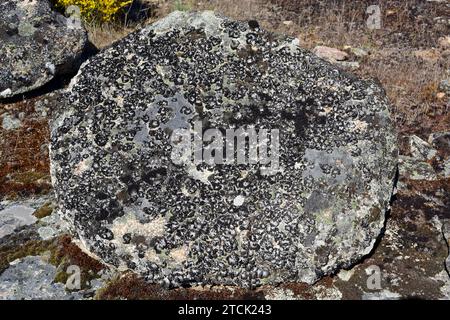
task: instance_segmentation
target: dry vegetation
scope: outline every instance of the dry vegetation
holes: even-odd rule
[[[51,187],[49,172],[48,144],[49,140],[49,131],[46,119],[37,116],[34,107],[34,100],[30,100],[10,105],[0,105],[0,116],[7,114],[13,115],[17,118],[23,118],[22,127],[15,130],[4,130],[0,125],[0,200],[4,197],[13,198],[43,193],[47,192]]]

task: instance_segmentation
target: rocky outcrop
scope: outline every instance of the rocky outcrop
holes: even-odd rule
[[[450,299],[450,280],[446,266],[449,260],[448,241],[448,221],[450,221],[450,178],[444,174],[443,168],[445,163],[450,159],[449,134],[441,131],[430,135],[427,141],[415,135],[402,138],[401,158],[408,157],[411,161],[407,164],[403,161],[399,162],[399,179],[397,185],[397,190],[386,226],[386,232],[372,255],[349,271],[340,272],[333,286],[341,292],[344,299]],[[425,163],[428,174],[420,173]],[[374,285],[369,280],[378,278],[378,285]]]
[[[67,292],[63,283],[54,283],[53,281],[57,272],[55,266],[47,263],[40,257],[33,256],[29,256],[16,261],[4,272],[0,276],[0,300],[62,300],[67,300],[80,299],[83,297],[77,292],[73,293]]]
[[[7,235],[11,234],[18,229],[26,225],[34,224],[37,219],[32,215],[36,209],[21,205],[17,205],[19,206],[14,206],[0,210],[0,239]]]
[[[87,35],[80,23],[51,10],[50,3],[46,0],[5,0],[0,3],[0,52],[0,99],[12,97],[41,87],[46,84],[57,75],[71,71],[77,63],[87,43]]]
[[[54,113],[51,120],[51,157],[52,177],[61,212],[89,251],[120,270],[131,269],[152,282],[160,282],[168,286],[201,283],[247,286],[294,281],[312,282],[343,267],[348,267],[370,252],[383,227],[393,187],[397,161],[396,140],[383,90],[373,82],[360,80],[338,69],[298,46],[298,40],[272,34],[260,29],[257,22],[236,22],[210,12],[196,13],[175,12],[166,18],[132,34],[86,62],[61,98],[65,108]],[[236,141],[221,135],[228,130],[248,143],[226,152],[230,161],[224,164],[220,155]],[[195,145],[194,163],[190,154],[193,137]],[[237,159],[243,149],[248,157]],[[214,161],[204,160],[209,153]],[[260,153],[251,153],[257,145]],[[265,147],[270,150],[265,160]]]

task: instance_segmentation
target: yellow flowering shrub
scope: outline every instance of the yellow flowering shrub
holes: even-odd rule
[[[73,5],[78,7],[82,17],[88,20],[97,20],[103,22],[108,22],[114,20],[117,16],[125,7],[133,2],[133,0],[54,0],[56,6],[63,8],[67,8]]]

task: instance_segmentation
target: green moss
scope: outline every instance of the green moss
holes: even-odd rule
[[[46,204],[34,212],[33,214],[36,218],[41,219],[51,215],[54,209],[51,203],[46,203]]]
[[[69,277],[69,276],[65,271],[61,270],[62,271],[57,272],[53,281],[55,283],[59,283],[66,284]]]
[[[53,252],[57,249],[54,241],[32,240],[20,245],[14,247],[0,248],[0,272],[2,272],[9,267],[9,263],[22,258],[29,256],[36,256],[41,255],[46,252]]]
[[[69,236],[63,236],[58,241],[58,245],[57,250],[53,251],[49,261],[51,263],[58,267],[60,271],[56,274],[54,282],[66,283],[69,276],[66,272],[67,268],[71,265],[75,265],[79,267],[81,271],[81,289],[85,289],[89,287],[91,280],[99,278],[98,273],[106,267],[98,261],[92,258],[82,251],[79,247],[74,244]]]

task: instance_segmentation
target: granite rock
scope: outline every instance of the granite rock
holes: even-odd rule
[[[418,159],[421,159],[425,161],[430,160],[434,157],[436,156],[437,152],[430,144],[423,140],[419,137],[415,135],[413,135],[409,137],[410,149],[412,156]]]

